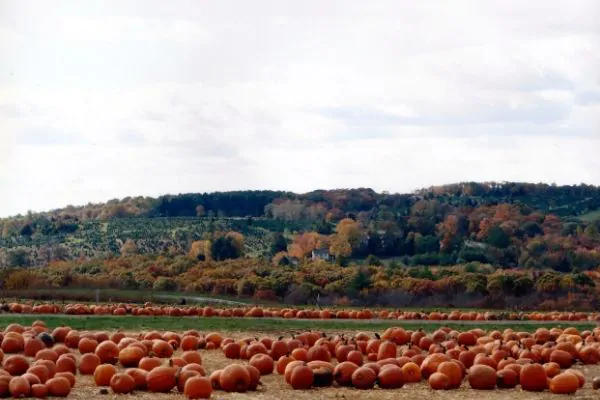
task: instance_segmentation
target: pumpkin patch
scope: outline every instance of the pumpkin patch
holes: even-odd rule
[[[590,393],[600,387],[600,380],[588,372],[600,370],[600,328],[580,331],[575,328],[539,328],[532,332],[522,332],[509,329],[489,331],[476,327],[459,331],[449,325],[429,332],[424,329],[413,331],[397,326],[382,333],[354,332],[339,333],[310,331],[279,335],[217,332],[197,330],[184,331],[110,332],[77,331],[65,326],[49,330],[41,320],[30,327],[12,323],[1,332],[2,364],[0,371],[0,397],[68,397],[73,393],[97,393],[101,390],[134,397],[139,393],[150,393],[167,398],[182,396],[189,399],[212,398],[228,393],[258,393],[269,396],[284,390],[310,393],[314,391],[324,398],[335,397],[338,391],[381,391],[385,393],[427,393],[421,391],[436,390],[442,396],[460,388],[475,399],[479,391],[499,391],[508,397],[514,391],[536,392],[542,395],[559,394]],[[434,318],[443,318],[440,312]]]

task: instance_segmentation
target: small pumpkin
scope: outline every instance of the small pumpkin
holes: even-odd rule
[[[450,388],[450,384],[451,384],[450,380],[448,376],[444,374],[439,372],[435,372],[429,376],[428,382],[430,387],[435,390],[446,390]]]
[[[446,361],[439,364],[438,367],[437,372],[441,373],[447,376],[449,380],[448,384],[447,389],[455,389],[461,386],[463,375],[462,370],[458,363],[453,361]]]
[[[24,356],[20,355],[11,355],[4,360],[3,367],[10,375],[15,376],[19,376],[25,373],[29,367],[29,362]]]
[[[411,361],[405,364],[402,368],[403,376],[406,383],[413,383],[420,382],[422,378],[420,367],[415,363]]]
[[[560,350],[556,349],[551,353],[549,361],[557,363],[562,369],[570,368],[573,363],[573,355],[565,350]]]
[[[99,344],[96,349],[95,353],[100,359],[103,364],[116,364],[119,358],[119,350],[116,344],[110,340],[106,340]]]
[[[35,384],[31,386],[31,396],[35,398],[46,398],[48,394],[48,390],[45,384]]]
[[[274,369],[274,362],[270,355],[264,354],[256,354],[250,359],[249,363],[258,369],[261,375],[267,375],[272,373]]]
[[[250,376],[250,383],[248,386],[248,390],[253,391],[257,390],[257,388],[260,383],[260,374],[259,370],[255,367],[251,365],[244,365]]]
[[[67,397],[71,391],[71,387],[70,383],[67,378],[63,377],[56,377],[49,379],[46,383],[46,387],[48,391],[48,395],[56,397]]]
[[[42,384],[46,382],[49,378],[49,373],[48,368],[44,365],[32,365],[27,371],[27,373],[30,373],[36,375]]]
[[[101,360],[96,354],[92,353],[85,353],[81,358],[79,364],[79,372],[83,375],[93,375],[97,367],[101,364]]]
[[[140,348],[131,346],[120,350],[118,357],[119,362],[123,367],[128,368],[132,368],[138,367],[140,362],[145,356],[145,352]]]
[[[377,377],[377,373],[373,369],[363,366],[356,369],[352,375],[352,384],[355,388],[360,389],[371,389],[374,385]]]
[[[404,378],[402,370],[399,366],[391,364],[382,367],[377,377],[377,382],[380,387],[384,389],[394,389],[401,388],[404,384]]]
[[[56,372],[70,372],[74,374],[75,374],[77,370],[77,366],[76,362],[73,358],[66,355],[61,355],[56,362]]]
[[[209,379],[205,377],[192,377],[185,382],[184,390],[184,394],[187,399],[207,399],[211,397],[212,391],[212,387],[211,383]]]
[[[15,398],[29,397],[30,391],[30,383],[25,377],[19,376],[11,379],[9,383],[8,390],[11,396]]]
[[[121,394],[127,394],[133,392],[136,387],[136,383],[133,377],[128,374],[124,373],[118,373],[113,375],[110,381],[110,386],[114,393]]]
[[[184,391],[185,383],[187,380],[193,377],[197,377],[201,376],[197,371],[189,370],[185,371],[179,370],[176,374],[176,378],[178,391],[182,393]]]
[[[72,389],[75,385],[76,381],[75,375],[73,373],[69,372],[57,372],[55,376],[56,377],[63,377],[67,379],[68,380],[71,387]]]
[[[97,386],[110,386],[110,380],[117,372],[116,368],[111,364],[100,364],[95,370],[93,376],[95,382]]]
[[[161,359],[153,357],[145,357],[140,360],[139,364],[139,368],[143,369],[147,371],[150,371],[163,365]]]
[[[291,372],[289,382],[293,389],[298,390],[303,390],[308,389],[312,386],[314,379],[314,375],[313,370],[309,367],[305,365],[299,365],[292,369]]]
[[[125,373],[133,378],[135,383],[135,389],[140,390],[145,390],[147,387],[147,376],[148,372],[142,369],[138,368],[133,368],[125,370]]]
[[[192,363],[198,364],[202,364],[202,358],[199,352],[195,351],[185,351],[181,356],[181,357],[185,362],[189,364]]]
[[[173,355],[174,351],[174,350],[171,344],[162,340],[155,340],[152,346],[152,351],[156,357],[163,358],[169,358]]]
[[[497,384],[498,388],[504,389],[513,388],[518,384],[518,374],[514,370],[510,369],[504,369],[496,373],[497,379]]]
[[[352,376],[355,371],[360,367],[354,363],[347,361],[345,361],[335,366],[333,373],[333,377],[336,382],[341,386],[352,386]]]

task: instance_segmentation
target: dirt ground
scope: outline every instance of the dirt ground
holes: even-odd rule
[[[516,400],[525,399],[550,399],[560,397],[547,391],[542,393],[523,392],[520,388],[515,389],[488,391],[484,392],[471,389],[466,379],[458,390],[446,391],[434,391],[430,389],[425,381],[417,384],[406,385],[400,389],[389,390],[375,389],[363,391],[351,388],[334,387],[313,389],[304,391],[294,391],[285,382],[282,376],[275,373],[261,378],[262,385],[257,392],[239,393],[227,393],[220,391],[213,391],[212,399],[232,399],[295,400],[336,399],[359,400],[380,399],[384,400],[400,398],[415,399],[481,400],[508,399]],[[86,400],[97,399],[117,399],[121,400],[134,399],[140,400],[183,399],[183,395],[175,390],[168,394],[160,394],[144,392],[137,392],[131,395],[115,395],[109,390],[109,394],[100,394],[100,389],[95,384],[91,376],[78,376],[76,385],[69,398]],[[596,376],[600,376],[600,365],[594,366],[577,365],[576,368],[584,372],[587,381],[584,387],[578,391],[576,395],[569,397],[576,399],[600,399],[600,391],[592,390],[591,381]],[[214,350],[210,351],[200,350],[204,365],[209,375],[213,371],[224,367],[234,362],[242,363],[242,360],[230,360],[225,358],[221,350]],[[258,332],[240,332],[236,333],[228,333],[227,336],[237,338],[258,336],[262,337],[266,335]],[[271,338],[278,336],[270,334]],[[181,352],[176,352],[176,356]]]

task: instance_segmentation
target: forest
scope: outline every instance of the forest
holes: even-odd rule
[[[316,293],[332,302],[370,304],[445,303],[504,303],[596,301],[596,276],[600,263],[600,188],[588,185],[563,186],[521,183],[477,183],[469,182],[422,189],[408,194],[378,193],[370,189],[319,190],[303,194],[268,191],[253,191],[173,195],[156,198],[134,197],[0,219],[0,261],[3,290],[90,285],[101,287],[185,291],[281,299],[291,302],[309,302]],[[313,255],[314,250],[327,256],[327,262]]]

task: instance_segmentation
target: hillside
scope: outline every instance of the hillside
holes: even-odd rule
[[[107,288],[133,290],[183,291],[258,298],[300,303],[309,302],[317,295],[337,304],[484,304],[491,307],[501,304],[555,304],[559,301],[593,307],[600,304],[600,281],[597,270],[600,266],[600,221],[597,217],[600,188],[585,185],[560,187],[517,183],[465,183],[425,189],[408,194],[377,193],[369,189],[318,191],[302,194],[283,192],[240,192],[178,195],[155,198],[129,198],[0,220],[0,265],[5,267],[0,279],[4,291],[56,288]],[[311,259],[313,249],[332,257],[329,262]]]
[[[406,264],[452,264],[462,261],[481,261],[504,267],[516,267],[527,262],[521,256],[528,252],[527,244],[540,235],[570,251],[579,248],[594,249],[589,243],[582,244],[576,232],[590,231],[593,238],[599,220],[600,188],[587,185],[572,186],[514,183],[462,183],[424,189],[408,194],[377,193],[369,189],[317,191],[301,194],[285,192],[257,191],[198,194],[185,194],[155,198],[128,198],[79,207],[69,206],[63,209],[0,220],[0,266],[25,266],[44,265],[52,261],[121,255],[124,245],[140,254],[188,254],[194,241],[213,240],[220,234],[236,231],[244,236],[242,255],[249,257],[272,257],[277,233],[285,233],[286,245],[280,245],[277,250],[291,250],[293,256],[301,258],[306,254],[286,247],[301,239],[302,232],[315,232],[323,239],[312,247],[331,247],[330,239],[341,219],[351,219],[360,225],[350,253],[343,256],[361,259],[371,254],[381,258],[400,257]],[[590,263],[569,260],[573,267],[589,268]],[[561,218],[557,220],[548,220],[548,214]],[[558,269],[571,269],[564,266],[554,267]]]

